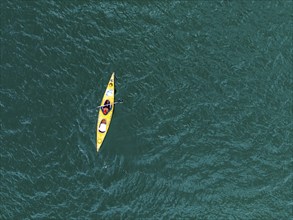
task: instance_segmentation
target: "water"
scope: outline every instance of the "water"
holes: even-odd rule
[[[292,1],[173,1],[169,2],[123,1],[82,2],[78,1],[8,1],[1,1],[1,190],[1,219],[292,219],[293,194],[292,187],[293,180],[292,165],[293,160],[292,97],[293,80],[292,73]],[[117,76],[117,98],[124,98],[124,104],[117,105],[110,129],[99,153],[95,151],[97,110],[110,76],[114,70]]]

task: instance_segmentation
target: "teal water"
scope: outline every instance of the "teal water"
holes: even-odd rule
[[[293,149],[292,93],[293,85],[292,66],[293,4],[290,0],[256,1],[40,1],[7,1],[1,1],[1,87],[0,91],[1,119],[1,190],[0,219],[292,219],[293,197]],[[110,76],[114,70],[117,76],[117,98],[123,98],[125,103],[117,105],[111,126],[101,150],[97,155],[95,148],[97,109]]]

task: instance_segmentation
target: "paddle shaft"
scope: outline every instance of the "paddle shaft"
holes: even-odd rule
[[[99,106],[96,108],[102,108],[103,107],[113,105],[111,104],[107,104],[105,105]],[[113,103],[114,105],[119,103],[123,103],[123,101],[118,101]]]

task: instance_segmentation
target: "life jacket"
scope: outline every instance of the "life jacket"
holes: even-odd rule
[[[108,113],[108,108],[103,108],[103,113],[106,114]]]

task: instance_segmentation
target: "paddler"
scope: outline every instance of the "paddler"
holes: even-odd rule
[[[108,112],[109,112],[111,108],[110,101],[108,100],[106,100],[104,104],[105,105],[102,109],[102,111],[104,115],[108,114]]]
[[[102,133],[104,133],[106,130],[106,120],[104,119],[102,119],[99,127],[99,131]]]

